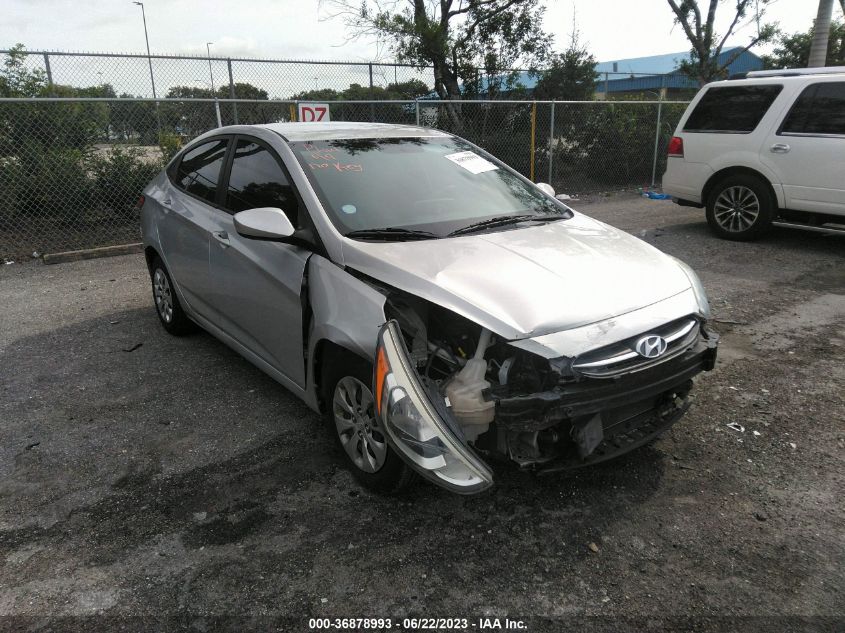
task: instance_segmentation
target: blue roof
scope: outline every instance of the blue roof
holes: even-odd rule
[[[691,59],[689,50],[674,53],[601,62],[596,65],[596,73],[620,73],[637,75],[660,74],[670,74],[677,71],[682,61]],[[753,53],[746,51],[739,54],[729,67],[729,73],[743,72],[762,68],[762,60]],[[730,47],[722,51],[719,57],[719,63],[722,64],[740,51],[742,47]]]
[[[688,50],[674,53],[601,62],[596,65],[596,71],[601,77],[597,89],[601,92],[604,88],[604,73],[608,73],[607,89],[611,92],[617,92],[641,90],[656,90],[662,88],[699,88],[696,81],[677,72],[682,61],[691,57]],[[728,67],[728,75],[761,69],[763,65],[761,58],[748,51],[743,51]],[[516,72],[514,85],[530,90],[535,88],[539,77],[528,71]],[[738,52],[742,47],[732,47],[723,50],[719,57],[719,63],[723,64]],[[487,77],[481,79],[480,91],[484,93],[487,89]],[[506,76],[502,74],[501,79],[504,84]],[[503,85],[503,89],[507,90],[507,86]]]

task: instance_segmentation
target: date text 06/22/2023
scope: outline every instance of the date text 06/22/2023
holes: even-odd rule
[[[376,631],[392,630],[403,631],[458,631],[477,630],[481,631],[504,630],[527,631],[529,626],[521,619],[490,617],[467,618],[461,617],[445,618],[407,617],[402,619],[382,618],[310,618],[308,624],[311,630],[363,630],[370,629]]]

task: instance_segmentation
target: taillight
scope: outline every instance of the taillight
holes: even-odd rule
[[[668,148],[668,156],[684,157],[683,138],[675,136],[669,141]]]
[[[137,200],[135,205],[136,209],[140,210],[143,206],[145,202],[145,197],[144,195],[140,195]]]

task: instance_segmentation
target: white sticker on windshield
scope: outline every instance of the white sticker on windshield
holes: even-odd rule
[[[474,174],[476,174],[499,169],[496,165],[471,151],[466,151],[445,155],[446,158]]]

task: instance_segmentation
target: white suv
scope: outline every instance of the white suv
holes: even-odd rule
[[[704,86],[687,108],[670,142],[666,173],[663,178],[663,190],[684,206],[706,207],[706,216],[711,229],[720,237],[736,240],[748,240],[759,236],[772,225],[793,226],[824,231],[845,232],[845,67],[749,72],[745,78],[715,82]]]

